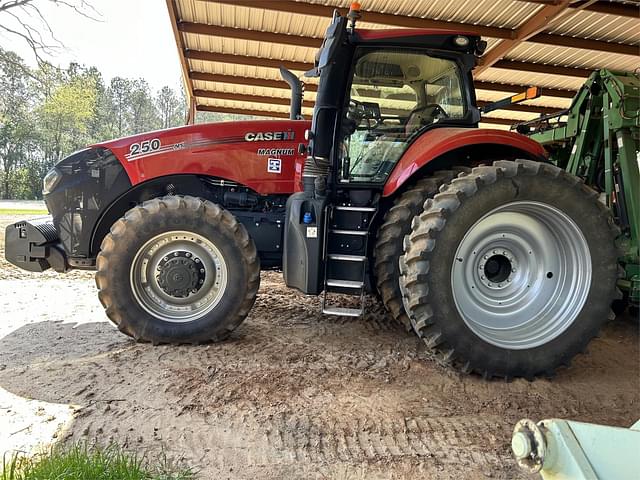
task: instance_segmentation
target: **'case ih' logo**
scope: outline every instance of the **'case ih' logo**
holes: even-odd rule
[[[258,141],[279,141],[294,140],[294,131],[288,131],[286,132],[249,132],[245,134],[245,141],[251,142]]]

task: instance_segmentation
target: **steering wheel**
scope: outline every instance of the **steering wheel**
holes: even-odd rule
[[[374,125],[368,125],[369,128],[376,128],[381,123],[382,119],[379,112],[379,108],[377,108],[377,112],[369,105],[367,103],[352,99],[350,99],[350,104],[347,116],[349,118],[356,122],[356,126],[361,124],[362,120],[374,120]]]

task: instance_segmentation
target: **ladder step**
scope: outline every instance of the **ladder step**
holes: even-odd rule
[[[353,255],[335,254],[329,254],[328,253],[327,258],[331,260],[342,261],[362,262],[366,261],[366,257],[364,256]]]
[[[345,280],[335,279],[327,279],[326,284],[327,286],[344,288],[361,289],[364,285],[364,283],[360,281]]]
[[[375,212],[377,209],[374,207],[368,207],[348,206],[337,206],[333,207],[336,210],[349,211],[370,212]]]
[[[330,233],[341,235],[351,235],[364,236],[368,235],[368,231],[356,230],[347,230],[337,229],[333,229],[329,231],[331,232]]]
[[[359,309],[339,307],[326,307],[322,310],[324,314],[341,316],[358,317],[363,314],[363,310]]]

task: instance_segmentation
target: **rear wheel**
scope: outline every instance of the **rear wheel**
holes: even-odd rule
[[[255,246],[245,229],[229,212],[210,202],[194,197],[171,196],[151,200],[127,212],[124,217],[116,222],[104,240],[97,261],[96,281],[100,298],[108,316],[122,332],[138,340],[156,343],[195,343],[223,339],[243,321],[254,303],[259,283],[259,262]]]
[[[401,279],[405,305],[414,328],[429,347],[437,351],[439,358],[464,370],[502,377],[549,375],[560,365],[567,365],[575,354],[583,350],[609,316],[611,303],[616,296],[617,252],[614,243],[617,231],[609,211],[598,201],[597,194],[574,177],[554,166],[523,160],[494,162],[493,166],[474,168],[472,173],[454,180],[428,203],[406,240]]]
[[[422,212],[426,200],[433,197],[437,193],[440,186],[451,181],[461,170],[451,171],[439,171],[428,177],[420,180],[411,188],[400,195],[385,215],[384,221],[379,230],[374,251],[374,265],[377,287],[386,308],[391,314],[395,320],[404,325],[407,330],[411,330],[411,324],[403,306],[399,282],[399,259],[403,252],[403,239],[411,230],[411,221]]]

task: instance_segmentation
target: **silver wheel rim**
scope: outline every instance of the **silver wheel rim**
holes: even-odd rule
[[[130,272],[130,282],[134,296],[142,308],[155,317],[165,321],[185,323],[199,319],[212,310],[220,301],[226,289],[228,273],[226,262],[220,251],[211,241],[196,233],[184,231],[172,231],[155,236],[143,245],[135,255]],[[182,281],[182,274],[188,270],[196,280],[193,288],[185,287],[190,292],[181,292],[182,297],[175,293],[171,294],[167,292],[167,287],[163,286],[162,269],[170,262],[181,262],[185,265],[178,264],[179,271],[174,276]]]
[[[468,327],[483,340],[498,347],[517,350],[536,347],[547,343],[561,334],[573,323],[585,304],[591,283],[592,270],[590,253],[585,237],[573,220],[557,208],[538,202],[513,202],[495,209],[484,216],[471,227],[458,246],[452,268],[452,291],[457,310]]]

